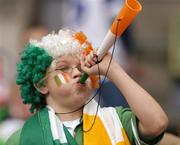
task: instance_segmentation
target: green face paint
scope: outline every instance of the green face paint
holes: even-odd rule
[[[60,86],[62,83],[60,79],[56,74],[54,77],[55,83],[56,81],[57,86]]]

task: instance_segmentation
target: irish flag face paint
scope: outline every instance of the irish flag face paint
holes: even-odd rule
[[[64,73],[60,73],[54,76],[55,83],[56,81],[57,86],[61,86],[61,84],[65,84],[69,82],[70,78],[70,76],[68,74]]]
[[[57,74],[56,76],[55,74],[54,79],[55,81],[57,86],[60,86],[62,83]]]

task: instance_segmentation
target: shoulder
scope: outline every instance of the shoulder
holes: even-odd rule
[[[23,129],[28,127],[29,128],[33,129],[34,128],[38,127],[40,122],[40,118],[40,114],[43,114],[41,116],[45,116],[46,115],[47,116],[46,112],[47,114],[47,108],[43,108],[37,112],[28,119],[26,121],[24,124]]]
[[[5,145],[19,145],[20,143],[20,138],[21,130],[23,129],[20,129],[18,130],[11,135],[7,141]]]
[[[38,120],[38,113],[35,114],[31,116],[31,117],[26,120],[26,122],[25,122],[23,127],[25,127],[27,124],[30,125],[30,127],[33,127],[35,125],[31,126],[31,125],[32,123],[36,123]]]
[[[150,137],[145,137],[141,136],[139,129],[139,121],[138,119],[132,111],[131,108],[124,108],[120,106],[119,107],[115,107],[117,113],[126,132],[128,137],[131,142],[131,143],[135,143],[136,141],[136,143],[145,145],[152,144],[157,144],[162,138],[164,133],[163,133],[160,135],[154,138]]]

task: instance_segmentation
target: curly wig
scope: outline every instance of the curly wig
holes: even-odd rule
[[[30,40],[30,43],[26,46],[25,50],[21,53],[21,59],[19,63],[17,65],[17,79],[16,81],[18,85],[20,85],[21,94],[23,103],[26,104],[31,104],[30,112],[31,111],[32,112],[36,111],[46,104],[45,97],[46,96],[42,94],[33,86],[36,84],[41,83],[41,80],[45,77],[47,68],[51,65],[52,61],[58,57],[71,54],[74,55],[78,55],[79,53],[83,53],[84,55],[88,55],[93,49],[92,44],[87,41],[87,37],[81,32],[75,32],[68,29],[64,30],[62,29],[56,35],[55,33],[42,37],[41,41],[34,40]],[[98,86],[97,76],[90,76],[93,88],[97,88]]]
[[[37,110],[45,103],[45,99],[44,95],[37,91],[35,87],[34,88],[34,84],[38,83],[46,74],[46,71],[47,69],[50,65],[53,59],[43,48],[41,48],[29,43],[21,54],[21,59],[20,61],[17,65],[17,78],[16,83],[21,86],[20,87],[22,100],[24,104],[31,104],[30,112],[34,112],[35,108]]]

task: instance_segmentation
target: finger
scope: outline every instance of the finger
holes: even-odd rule
[[[93,59],[93,54],[91,54],[87,56],[87,58],[86,63],[88,67],[90,67],[94,65],[95,63],[95,61]]]
[[[81,61],[80,60],[81,68],[84,72],[89,73],[89,69],[85,64],[85,62]]]
[[[90,60],[87,62],[91,65],[89,66],[92,66],[96,64],[94,60],[90,59],[92,60]]]
[[[90,54],[90,59],[91,63],[90,61],[91,65],[97,64],[96,63],[97,59],[97,55],[92,51]]]
[[[96,64],[97,60],[97,55],[93,50],[91,53],[91,58]]]
[[[95,53],[93,56],[93,61],[96,63],[98,61],[98,57]]]
[[[84,62],[85,66],[89,67],[91,65],[88,63],[89,57],[89,55],[87,55]]]

